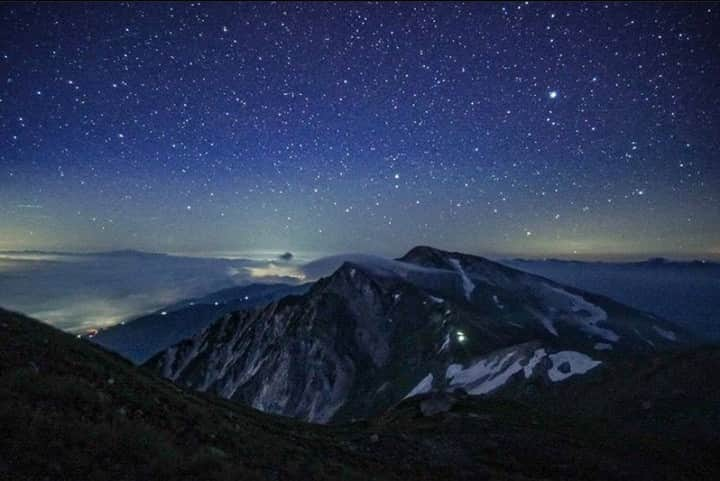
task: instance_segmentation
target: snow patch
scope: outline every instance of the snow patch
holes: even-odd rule
[[[493,359],[484,359],[479,361],[464,370],[460,364],[455,364],[448,366],[446,373],[446,377],[449,381],[450,386],[462,387],[470,394],[475,395],[486,394],[502,386],[515,374],[523,369],[519,359],[515,354],[515,350],[500,358],[499,356]]]
[[[162,374],[164,378],[171,378],[173,374],[173,369],[176,358],[178,347],[176,346],[171,346],[166,352],[163,360],[164,362]]]
[[[555,336],[559,335],[556,329],[552,320],[540,312],[533,309],[528,309],[542,324],[549,332]]]
[[[450,365],[449,365],[446,371],[446,378],[449,379],[453,378],[456,374],[462,371],[463,369],[462,365],[458,364],[452,364]]]
[[[444,351],[449,348],[450,342],[450,333],[446,334],[444,341],[439,350],[438,353],[440,353]]]
[[[552,362],[552,367],[548,371],[548,375],[551,381],[556,382],[562,381],[573,375],[585,373],[599,365],[602,361],[597,361],[582,353],[571,351],[563,351],[548,355]],[[559,368],[566,366],[563,370]]]
[[[461,264],[459,260],[452,257],[449,261],[461,277],[465,294],[465,296],[469,301],[471,298],[471,296],[475,288],[475,285],[462,268]]]
[[[430,295],[429,298],[430,298],[432,302],[440,304],[445,302],[444,299]]]
[[[497,295],[493,295],[492,298],[496,306],[500,309],[504,309],[504,305],[500,302],[498,297]]]
[[[533,356],[523,368],[523,371],[526,379],[531,377],[534,369],[541,361],[546,355],[546,351],[541,348],[536,350],[535,349]]]
[[[585,300],[582,296],[576,295],[559,288],[547,286],[550,290],[566,297],[570,302],[570,308],[573,313],[578,313],[582,311],[589,313],[589,316],[584,316],[580,319],[582,324],[581,329],[590,334],[600,337],[609,342],[617,342],[620,338],[615,332],[609,329],[599,327],[596,323],[607,320],[607,313],[600,307]]]
[[[635,328],[633,328],[633,330],[639,338],[654,348],[655,346],[655,344],[650,340],[646,338]]]
[[[599,342],[594,344],[594,349],[600,351],[609,350],[613,350],[613,346],[611,344]]]
[[[658,333],[657,334],[666,339],[674,342],[678,340],[677,339],[676,334],[672,331],[661,328],[656,325],[653,325],[654,330]]]
[[[432,373],[430,373],[418,383],[405,397],[404,399],[410,397],[420,394],[425,393],[430,391],[432,387],[433,377]]]

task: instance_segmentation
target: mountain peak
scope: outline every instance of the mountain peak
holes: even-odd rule
[[[445,255],[450,254],[450,251],[446,251],[438,248],[426,245],[418,245],[411,248],[403,257],[425,256],[430,255]]]
[[[399,260],[371,259],[343,262],[332,274],[317,281],[306,295],[244,315],[242,322],[217,321],[198,335],[161,353],[149,363],[150,368],[181,384],[250,404],[259,409],[315,422],[343,421],[376,413],[405,397],[436,390],[463,388],[471,394],[484,394],[536,377],[550,384],[583,373],[624,352],[643,353],[684,341],[683,333],[668,323],[600,297],[563,286],[480,257],[418,245]]]
[[[452,268],[451,259],[461,259],[476,262],[492,262],[482,257],[458,252],[447,251],[429,246],[419,245],[411,249],[402,257],[397,260],[426,267],[447,268]]]
[[[398,259],[399,260],[405,262],[427,266],[433,266],[437,265],[441,266],[446,264],[446,260],[450,252],[428,246],[421,245],[411,248],[405,255]]]
[[[311,290],[316,291],[324,291],[328,290],[335,291],[344,292],[350,289],[352,290],[361,289],[373,279],[378,277],[369,272],[368,267],[358,263],[350,261],[345,261],[330,275],[318,282]]]

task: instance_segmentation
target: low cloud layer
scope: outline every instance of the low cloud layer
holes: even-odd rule
[[[46,253],[0,253],[0,307],[19,311],[47,322],[63,330],[78,333],[109,326],[162,308],[181,300],[201,296],[227,287],[255,282],[280,282],[293,284],[311,281],[329,275],[345,261],[366,262],[378,258],[358,254],[336,255],[301,264],[297,258],[268,256],[268,260],[188,257],[125,251],[121,252],[89,255]]]
[[[0,306],[19,311],[46,321],[59,328],[73,332],[84,332],[89,329],[107,326],[165,306],[178,300],[202,295],[227,287],[266,279],[254,277],[251,269],[262,269],[268,262],[238,259],[195,258],[130,252],[93,255],[54,254],[35,253],[1,254],[0,259]]]

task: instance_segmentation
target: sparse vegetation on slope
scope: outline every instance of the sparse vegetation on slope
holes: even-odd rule
[[[451,401],[432,401],[435,394],[407,399],[375,420],[335,426],[319,426],[264,414],[227,401],[186,391],[89,343],[17,314],[0,311],[0,480],[232,480],[242,479],[383,480],[426,480],[631,479],[635,480],[682,479],[716,479],[720,470],[709,451],[680,459],[682,443],[656,436],[641,438],[629,431],[608,432],[592,415],[580,423],[577,418],[558,415],[519,402],[477,398],[444,393]],[[712,409],[703,415],[718,414]]]

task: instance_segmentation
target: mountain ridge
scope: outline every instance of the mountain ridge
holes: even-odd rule
[[[141,364],[157,353],[186,338],[194,335],[216,319],[232,311],[266,304],[290,294],[304,292],[310,284],[293,285],[252,283],[247,285],[226,288],[203,296],[182,300],[151,313],[140,316],[102,330],[88,337],[94,342],[119,354],[137,364]]]
[[[214,393],[268,411],[316,422],[334,422],[376,415],[411,392],[461,388],[483,395],[538,376],[550,384],[579,376],[625,352],[651,352],[688,343],[687,333],[666,321],[599,296],[581,291],[475,256],[418,245],[398,260],[376,260],[365,262],[344,262],[333,274],[317,281],[305,294],[268,305],[264,309],[230,314],[208,326],[203,332],[151,358],[148,367],[185,386]]]
[[[11,481],[36,481],[52,479],[137,481],[156,479],[189,481],[199,479],[211,481],[299,479],[332,480],[464,480],[491,479],[512,481],[581,479],[654,481],[717,479],[720,467],[710,448],[715,439],[696,436],[694,430],[638,433],[628,426],[615,400],[635,418],[652,423],[656,408],[644,409],[640,403],[646,399],[657,404],[669,424],[683,430],[696,425],[685,422],[699,394],[709,411],[698,411],[695,422],[707,422],[707,431],[717,438],[718,404],[706,395],[717,391],[716,377],[700,384],[684,373],[703,373],[697,368],[720,369],[720,351],[717,347],[688,356],[679,364],[677,355],[662,354],[643,369],[630,371],[626,385],[646,384],[655,397],[625,400],[612,389],[595,401],[601,405],[576,418],[576,412],[544,413],[544,408],[558,401],[550,399],[534,406],[520,402],[450,393],[427,393],[402,400],[376,419],[338,426],[319,426],[263,413],[214,397],[182,389],[98,346],[21,315],[0,309],[0,424],[4,429],[0,441],[0,479]],[[669,366],[677,371],[669,379],[687,394],[673,397],[671,406],[663,407],[664,391],[649,384],[665,377]],[[588,401],[581,389],[575,390],[571,400],[579,406]],[[611,421],[610,425],[601,401],[608,398]],[[592,390],[603,392],[603,379]],[[683,456],[676,455],[690,446]]]

